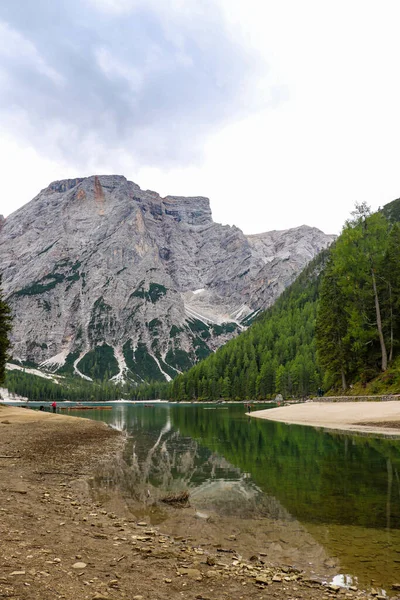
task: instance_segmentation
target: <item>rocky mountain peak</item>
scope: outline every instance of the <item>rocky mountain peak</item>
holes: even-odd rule
[[[290,230],[247,236],[238,228],[213,223],[209,200],[203,197],[161,196],[117,175],[97,175],[53,182],[30,202],[8,217],[0,232],[0,271],[3,275],[3,288],[14,314],[12,339],[14,356],[21,360],[89,378],[129,378],[137,382],[147,379],[169,378],[189,367],[245,328],[259,311],[269,306],[310,260],[333,240],[317,229],[304,226]]]
[[[204,197],[190,197],[168,196],[164,198],[154,191],[150,190],[143,190],[136,184],[119,175],[96,175],[91,177],[70,179],[52,182],[39,196],[47,195],[53,197],[58,194],[64,201],[73,202],[78,202],[77,208],[89,208],[90,202],[94,202],[93,206],[97,208],[97,214],[102,217],[108,212],[119,206],[123,203],[128,210],[130,205],[136,203],[140,205],[143,213],[149,212],[155,219],[171,218],[178,222],[182,222],[192,225],[203,225],[212,223],[212,217],[209,199]]]
[[[49,185],[46,189],[41,192],[43,193],[50,193],[54,192],[59,193],[64,193],[68,191],[73,188],[84,180],[84,178],[76,178],[74,179],[68,179],[59,181],[55,181],[49,184]]]

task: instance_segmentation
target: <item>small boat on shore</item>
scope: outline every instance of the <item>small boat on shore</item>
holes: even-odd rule
[[[112,410],[113,407],[109,406],[69,406],[65,407],[63,406],[58,406],[59,410]]]

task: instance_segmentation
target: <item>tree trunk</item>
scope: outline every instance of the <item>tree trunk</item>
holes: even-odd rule
[[[393,315],[392,294],[391,285],[389,281],[389,292],[390,314],[390,344],[389,361],[389,365],[392,361],[393,357],[393,344],[394,340],[393,325]]]
[[[338,337],[337,343],[338,345],[340,350],[341,362],[340,372],[341,371],[342,388],[344,392],[347,388],[347,383],[346,379],[345,370],[343,364],[344,363],[342,349],[342,341],[339,335]]]
[[[347,385],[345,373],[343,367],[341,370],[342,388],[344,392],[347,388]]]
[[[379,301],[377,290],[375,275],[373,268],[371,268],[371,272],[373,287],[375,303],[376,313],[376,317],[378,333],[381,349],[382,360],[381,365],[381,370],[386,372],[387,366],[387,353],[383,334]]]

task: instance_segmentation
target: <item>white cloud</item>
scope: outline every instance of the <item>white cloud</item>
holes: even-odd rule
[[[41,1],[35,6],[28,0],[22,0],[24,12],[19,4],[0,4],[0,18],[7,18],[11,25],[4,27],[8,50],[0,54],[1,77],[8,82],[0,91],[0,126],[24,145],[29,143],[46,158],[50,156],[79,169],[84,169],[91,163],[102,164],[105,151],[110,156],[109,167],[118,166],[121,155],[128,154],[136,166],[153,165],[189,165],[201,157],[205,140],[223,124],[256,108],[257,102],[248,90],[256,84],[261,66],[226,30],[221,11],[209,0],[180,4],[175,0],[165,3],[154,1],[117,4],[83,3],[79,0],[72,0],[56,7],[51,3]],[[50,84],[59,81],[58,72],[64,84],[61,88]],[[94,10],[92,6],[108,8],[109,12]]]
[[[162,90],[167,93],[168,111],[139,110],[133,143],[123,135],[132,124],[129,120],[116,120],[107,112],[108,106],[94,106],[81,123],[88,121],[97,113],[105,128],[103,134],[95,119],[86,142],[79,138],[83,124],[60,131],[54,140],[52,151],[61,146],[63,134],[73,150],[79,145],[90,159],[74,168],[68,155],[50,168],[48,159],[30,158],[40,176],[36,191],[54,178],[51,174],[57,171],[57,177],[95,173],[122,173],[145,188],[155,189],[162,194],[209,195],[216,221],[234,223],[251,233],[307,223],[337,233],[356,201],[365,200],[375,208],[400,196],[400,150],[398,142],[400,134],[397,26],[400,20],[400,4],[391,0],[379,4],[371,0],[327,3],[316,0],[270,2],[265,0],[165,1],[93,0],[99,16],[109,23],[116,14],[129,20],[149,8],[157,15],[162,37],[168,44],[168,54],[158,46],[156,34],[146,46],[140,61],[142,79],[161,68],[178,76],[172,80],[167,74]],[[193,52],[192,41],[196,40],[196,49],[211,57],[218,46],[216,31],[225,42],[234,40],[234,49],[255,68],[241,71],[242,78],[233,92],[240,97],[240,109],[225,104],[211,128],[206,123],[210,108],[222,101],[197,79],[187,88],[177,88],[187,70],[213,67],[212,77],[215,87],[229,85],[238,77],[232,54],[219,64],[207,63]],[[104,74],[117,84],[125,78],[128,87],[144,84],[136,73],[137,64],[105,43],[100,34],[93,47],[106,49],[97,56]],[[11,154],[19,169],[26,169],[27,151],[20,139],[20,117],[11,123],[17,145]],[[11,202],[22,201],[21,182],[14,180],[7,195]],[[257,68],[258,54],[269,67],[269,71]],[[167,162],[162,158],[175,153],[177,160]],[[207,22],[213,26],[213,39],[208,35]],[[184,112],[196,99],[197,103],[191,112]],[[8,78],[8,72],[0,70],[0,78]],[[51,128],[46,143],[51,147]],[[145,161],[138,160],[138,148]],[[164,135],[166,122],[169,126],[168,135]],[[97,150],[94,156],[89,149],[95,146]],[[127,108],[123,102],[119,110],[123,112]],[[247,77],[253,78],[249,87]]]
[[[94,53],[98,64],[107,77],[111,79],[117,78],[121,78],[127,81],[130,87],[133,92],[139,92],[143,84],[143,75],[140,70],[133,67],[120,61],[113,56],[109,50],[103,47],[95,49]]]
[[[11,59],[14,63],[21,61],[49,79],[56,85],[60,85],[64,82],[64,78],[54,69],[48,64],[40,54],[34,44],[33,44],[18,32],[11,28],[7,23],[0,21],[0,59],[3,58]]]

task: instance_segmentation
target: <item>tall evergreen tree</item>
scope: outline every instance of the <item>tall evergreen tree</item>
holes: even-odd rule
[[[348,317],[345,308],[346,298],[341,289],[338,283],[338,279],[335,274],[332,261],[329,261],[325,271],[321,286],[320,296],[317,314],[316,329],[316,337],[318,357],[319,363],[333,378],[335,384],[339,379],[343,390],[347,389],[347,374],[349,369],[350,359],[350,355],[349,340],[347,336],[348,324]]]
[[[0,279],[0,383],[4,382],[5,376],[5,364],[7,360],[8,356],[8,351],[10,347],[9,337],[9,333],[11,330],[11,311],[6,303],[3,298],[1,287],[1,276]]]
[[[353,340],[353,349],[361,361],[365,361],[365,354],[371,355],[370,348],[375,348],[379,343],[381,371],[385,371],[387,367],[387,352],[382,320],[382,296],[379,281],[382,275],[389,231],[389,223],[382,213],[371,214],[369,207],[364,203],[356,205],[352,219],[347,222],[340,237],[332,251],[334,270],[338,277],[339,286],[346,297],[346,308],[348,315],[348,334]]]
[[[386,292],[385,312],[386,312],[385,326],[389,340],[389,364],[393,359],[394,353],[400,346],[400,245],[400,223],[394,223],[389,235],[382,273]]]

